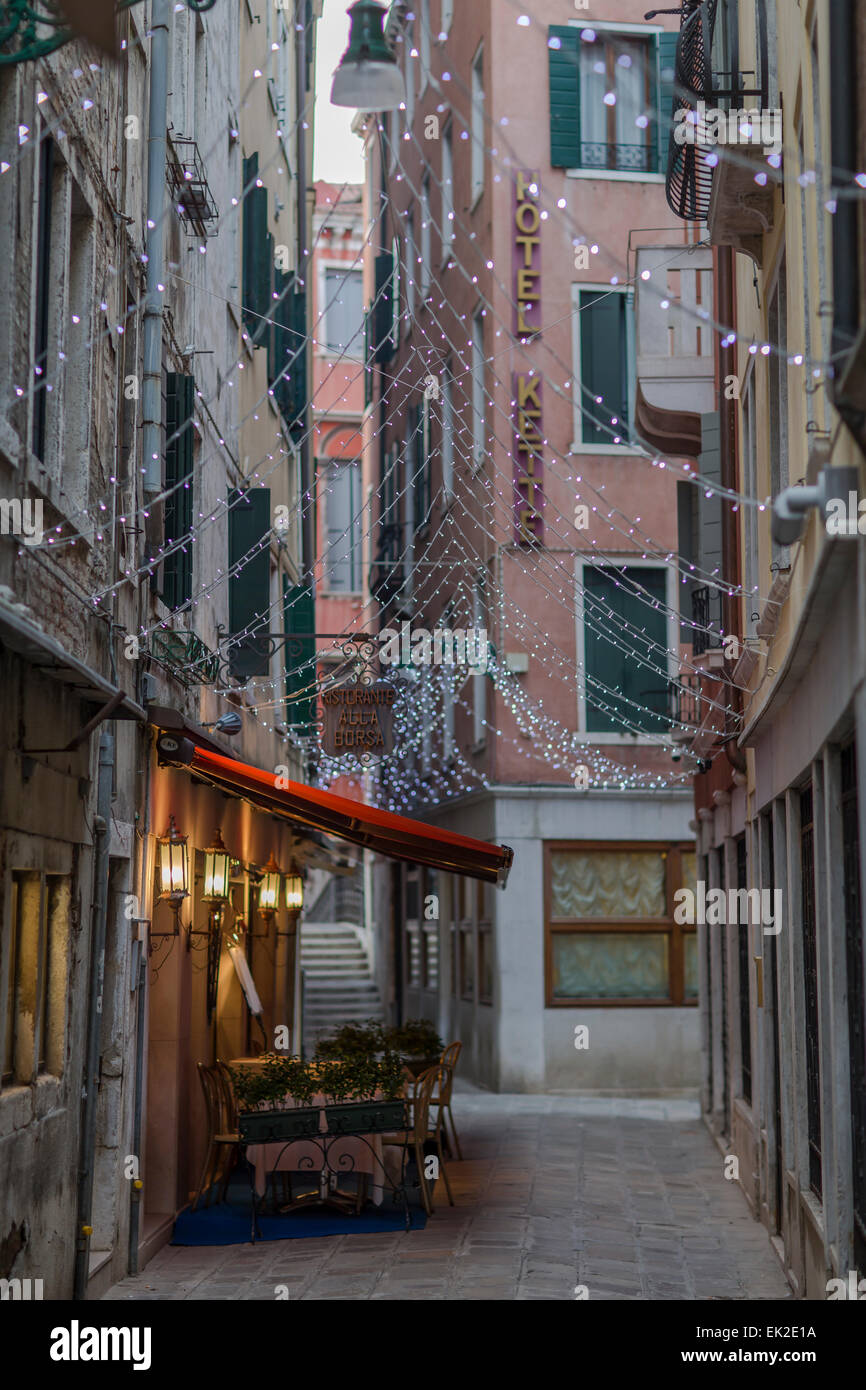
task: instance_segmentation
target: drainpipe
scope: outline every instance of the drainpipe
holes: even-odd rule
[[[305,120],[307,100],[306,84],[307,42],[306,10],[304,0],[297,0],[296,53],[297,176],[297,195],[298,275],[304,286],[308,313],[310,303],[308,278],[309,258],[307,227],[307,133]],[[304,408],[300,449],[302,528],[302,558],[303,582],[311,585],[313,581],[315,550],[314,536],[315,516],[309,434],[309,385],[311,380],[308,370],[305,374],[308,385],[308,398]],[[307,339],[303,349],[309,369],[309,343]],[[303,511],[305,501],[308,507]]]
[[[96,1108],[98,1092],[103,992],[108,905],[109,847],[115,742],[113,733],[103,728],[99,744],[97,796],[97,812],[94,824],[95,849],[93,903],[86,1047],[83,1084],[84,1098],[79,1166],[74,1283],[73,1298],[83,1300],[86,1296],[89,1267],[89,1242],[91,1227],[96,1127]]]
[[[146,294],[143,325],[142,451],[145,495],[156,495],[163,488],[160,455],[162,418],[162,327],[163,293],[158,287],[164,280],[164,237],[168,59],[170,0],[152,0],[147,188],[146,273]]]

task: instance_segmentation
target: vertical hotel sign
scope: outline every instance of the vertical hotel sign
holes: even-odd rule
[[[542,379],[530,371],[513,373],[512,396],[515,424],[513,467],[514,518],[515,542],[522,545],[540,544],[543,540],[543,474]],[[514,240],[514,274],[515,336],[525,342],[541,334],[541,216],[538,201],[539,186],[536,175],[519,171],[515,179]]]

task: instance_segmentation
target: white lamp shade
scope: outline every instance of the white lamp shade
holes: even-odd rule
[[[406,100],[405,86],[401,72],[396,63],[365,60],[354,62],[343,62],[334,74],[330,100],[333,105],[359,109],[365,111],[382,111],[395,109]]]

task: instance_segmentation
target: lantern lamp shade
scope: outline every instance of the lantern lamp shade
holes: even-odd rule
[[[229,878],[231,858],[222,840],[221,833],[217,830],[213,842],[205,851],[205,862],[203,899],[216,902],[224,902],[229,896]]]
[[[368,111],[381,111],[395,109],[406,100],[405,85],[396,58],[385,37],[384,27],[386,12],[376,0],[360,0],[348,10],[351,22],[349,45],[334,75],[331,93],[331,104]]]
[[[277,909],[280,891],[281,873],[273,852],[263,869],[263,876],[259,890],[259,912],[273,914]]]
[[[289,912],[298,912],[303,908],[304,894],[303,878],[297,868],[293,865],[286,876],[286,906]]]
[[[164,835],[158,838],[158,863],[160,882],[160,894],[162,898],[178,902],[188,896],[188,837],[179,832],[172,814],[169,819],[169,825]]]

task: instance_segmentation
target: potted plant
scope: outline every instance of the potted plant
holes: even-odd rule
[[[333,1033],[330,1037],[319,1040],[316,1047],[316,1057],[326,1059],[362,1058],[386,1050],[383,1025],[376,1020],[371,1019],[363,1023],[347,1023]]]
[[[232,1074],[238,1105],[238,1121],[241,1138],[246,1143],[282,1142],[320,1136],[321,1108],[312,1103],[317,1095],[323,1094],[326,1130],[328,1135],[390,1131],[405,1127],[404,1102],[399,1098],[405,1081],[400,1057],[387,1052],[380,1058],[371,1056],[331,1060],[326,1065],[267,1053],[261,1069],[234,1068]],[[284,1102],[290,1097],[298,1104],[289,1109]]]
[[[437,1063],[442,1053],[444,1045],[433,1024],[427,1019],[409,1020],[401,1025],[388,1029],[386,1035],[386,1046],[400,1054],[406,1066],[416,1078],[423,1071]]]

